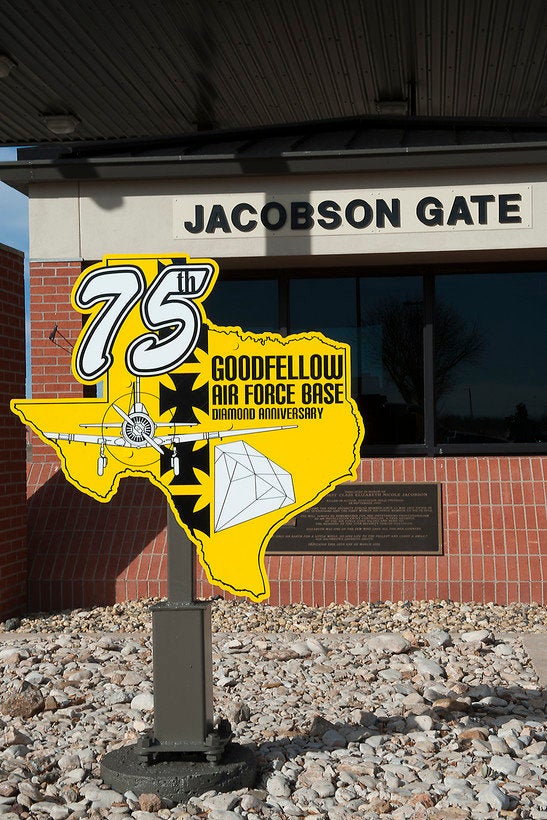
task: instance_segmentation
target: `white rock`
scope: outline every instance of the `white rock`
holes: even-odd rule
[[[229,676],[221,676],[216,682],[219,687],[224,688],[229,688],[234,686],[238,682],[233,677]]]
[[[21,795],[24,795],[30,798],[33,804],[42,800],[44,795],[42,793],[31,781],[23,781],[19,782],[18,787]]]
[[[388,655],[395,654],[400,654],[406,652],[411,646],[410,642],[398,633],[382,633],[370,636],[367,641],[368,648],[376,652]]]
[[[241,798],[240,804],[243,811],[250,812],[254,812],[258,813],[262,810],[264,806],[264,802],[254,795],[249,793],[250,794],[244,794]]]
[[[421,715],[409,715],[406,719],[407,731],[413,731],[417,730],[426,732],[429,731],[433,728],[434,722],[431,716],[426,714]]]
[[[25,676],[24,680],[31,684],[35,686],[40,686],[45,680],[44,675],[37,671],[34,671],[29,673],[29,674]]]
[[[501,698],[494,696],[488,696],[483,698],[477,702],[479,705],[499,707],[504,707],[508,706],[508,702]]]
[[[80,792],[84,795],[86,799],[92,802],[92,808],[111,808],[114,803],[120,802],[124,799],[121,794],[111,789],[102,789],[93,784],[89,784],[80,788]]]
[[[202,800],[202,806],[207,809],[216,810],[230,811],[239,803],[239,797],[231,793],[220,793]]]
[[[486,804],[495,810],[503,811],[508,809],[511,804],[511,800],[508,794],[498,787],[496,784],[492,783],[480,791],[478,795],[478,801]]]
[[[136,810],[130,815],[137,820],[157,820],[158,814],[150,812]]]
[[[467,643],[478,642],[487,643],[493,641],[493,635],[491,631],[486,629],[479,630],[475,630],[463,632],[461,635],[462,640]]]
[[[452,640],[449,632],[441,629],[434,630],[426,634],[425,639],[429,646],[433,648],[445,647],[451,644]]]
[[[236,650],[239,650],[243,648],[242,642],[236,639],[227,641],[223,644],[221,648],[223,652],[228,652]]]
[[[16,646],[10,646],[1,650],[0,651],[0,663],[5,663],[7,659],[12,658],[15,654],[19,655],[19,661],[23,656],[21,652]],[[27,658],[29,653],[26,653]]]
[[[77,767],[69,771],[64,774],[63,779],[64,784],[70,784],[75,785],[79,783],[83,782],[86,776],[86,770],[81,767]]]
[[[82,683],[89,680],[93,677],[93,673],[87,669],[77,669],[77,670],[69,672],[65,678],[70,682]]]
[[[321,779],[319,780],[311,780],[310,788],[315,791],[320,798],[332,797],[335,793],[335,785],[329,780]]]
[[[153,694],[149,692],[142,692],[135,696],[131,701],[131,709],[138,711],[145,712],[152,711],[154,707],[154,701]]]
[[[511,775],[515,773],[519,767],[519,763],[510,757],[509,756],[493,755],[488,764],[491,769],[502,774]]]
[[[547,747],[547,741],[539,741],[530,744],[526,749],[526,756],[538,758],[542,757],[546,753]]]
[[[139,686],[142,682],[142,674],[137,672],[129,671],[124,674],[123,683],[123,687],[128,687]]]
[[[446,642],[446,635],[485,629],[496,634],[547,631],[546,608],[494,607],[438,602],[325,607],[259,607],[246,601],[213,603],[213,669],[215,682],[223,676],[237,683],[237,697],[230,688],[215,688],[217,713],[231,719],[230,705],[244,704],[249,712],[246,722],[236,722],[237,741],[260,747],[261,769],[268,773],[278,797],[262,788],[232,793],[219,800],[240,799],[240,805],[220,802],[213,808],[202,808],[210,820],[235,820],[247,814],[278,820],[306,816],[326,820],[366,817],[374,800],[392,798],[386,787],[393,786],[393,820],[424,820],[427,810],[409,803],[414,792],[429,791],[443,820],[473,815],[474,820],[501,818],[504,799],[490,789],[494,784],[510,798],[510,807],[535,820],[547,815],[544,760],[547,749],[537,677],[524,650],[512,638],[498,644],[456,639]],[[25,623],[26,632],[9,651],[20,658],[19,665],[5,665],[0,687],[0,703],[25,679],[36,682],[45,677],[43,696],[52,694],[55,705],[27,721],[9,720],[13,730],[27,733],[32,744],[14,744],[1,754],[0,767],[6,774],[0,786],[0,814],[14,820],[11,789],[21,785],[20,804],[31,808],[33,801],[24,791],[33,789],[34,802],[50,803],[83,819],[99,812],[94,799],[110,804],[99,811],[112,820],[119,820],[141,809],[137,802],[99,788],[100,760],[106,750],[131,743],[152,722],[152,710],[131,709],[131,698],[152,691],[151,637],[146,602],[130,602],[119,608],[93,608],[83,620],[68,612]],[[466,702],[468,711],[430,713],[430,704],[443,697]],[[459,740],[462,730],[474,727],[483,718],[489,726],[484,739]],[[93,676],[80,682],[62,679],[84,668]],[[392,632],[398,614],[405,623],[403,641]],[[182,810],[165,808],[154,817],[168,820]],[[340,745],[324,743],[323,734],[335,732]],[[426,662],[437,664],[449,680],[428,677],[439,672]],[[197,800],[180,819],[200,813]],[[484,790],[497,807],[476,796]],[[302,654],[298,657],[289,647],[300,644]],[[497,768],[518,769],[512,775],[493,769]],[[113,634],[117,635],[101,643],[97,636]],[[379,650],[368,645],[379,636]],[[476,652],[480,646],[490,645],[488,653]],[[417,677],[418,666],[429,675]],[[86,703],[77,702],[86,689]],[[36,635],[42,628],[56,631]],[[215,791],[200,798],[215,798]],[[26,761],[17,758],[29,751]]]
[[[494,646],[492,651],[497,655],[501,657],[505,657],[514,654],[514,650],[512,646],[505,644],[499,644]]]
[[[80,759],[77,754],[66,753],[59,758],[58,763],[59,768],[63,771],[68,771],[73,770],[80,767]]]
[[[504,755],[510,752],[510,748],[504,739],[491,734],[488,738],[488,742],[489,742],[493,753],[497,755]]]
[[[442,666],[432,659],[418,659],[416,662],[416,670],[422,677],[435,679],[440,678],[446,678],[446,673]]]
[[[327,651],[323,644],[318,641],[317,639],[313,638],[307,638],[306,641],[307,647],[314,653],[319,655],[326,656],[327,655]]]
[[[294,652],[300,657],[304,658],[310,656],[311,652],[310,648],[305,640],[297,641],[291,644],[289,648]]]
[[[52,802],[42,801],[34,804],[31,811],[34,813],[42,812],[49,815],[54,820],[65,820],[70,813],[68,808]]]
[[[449,689],[441,683],[436,684],[431,686],[425,686],[423,692],[423,699],[431,703],[432,703],[441,698],[448,696]]]
[[[289,797],[291,793],[291,788],[288,780],[285,776],[278,772],[276,772],[267,779],[267,792],[275,797]]]

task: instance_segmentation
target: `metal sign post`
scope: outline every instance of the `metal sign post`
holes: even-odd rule
[[[154,725],[154,730],[143,737],[137,751],[149,762],[151,756],[174,752],[182,753],[203,752],[209,762],[218,763],[232,735],[229,721],[222,721],[216,730],[213,725],[213,699],[211,621],[211,601],[194,601],[194,546],[168,508],[168,601],[152,607],[153,625]]]
[[[122,793],[130,789],[137,794],[151,792],[173,800],[183,801],[210,789],[229,791],[254,784],[257,766],[255,756],[249,748],[232,742],[232,732],[229,722],[223,719],[216,728],[213,722],[213,687],[212,662],[211,601],[194,601],[194,547],[168,508],[167,532],[168,550],[168,600],[152,607],[153,643],[154,727],[140,736],[138,743],[110,752],[101,761],[101,775],[104,781]]]

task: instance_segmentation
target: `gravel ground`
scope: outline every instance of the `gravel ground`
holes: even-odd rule
[[[442,600],[392,602],[332,605],[325,607],[310,607],[299,604],[281,607],[252,603],[244,600],[230,601],[219,599],[214,602],[212,614],[213,631],[237,632],[254,631],[282,632],[347,633],[354,634],[368,632],[373,633],[408,628],[423,632],[438,628],[458,632],[492,626],[499,632],[547,633],[547,608],[532,604],[515,604],[504,606],[492,604],[465,604]],[[94,631],[145,631],[151,629],[151,618],[148,608],[160,599],[143,599],[116,604],[111,607],[97,607],[87,610],[73,610],[52,614],[37,613],[13,622],[7,621],[7,627],[16,625],[19,631],[57,632],[61,630]],[[0,623],[0,632],[6,631],[6,623]]]
[[[536,606],[461,605],[450,602],[388,602],[376,605],[281,608],[218,600],[213,603],[213,670],[215,711],[231,721],[237,741],[252,745],[259,760],[259,778],[254,788],[223,794],[209,792],[177,806],[154,795],[119,794],[101,783],[99,766],[103,753],[132,742],[152,723],[153,701],[149,601],[12,620],[0,625],[0,662],[3,672],[0,694],[0,814],[11,820],[21,817],[40,818],[207,818],[218,820],[245,818],[344,820],[351,818],[406,820],[467,820],[508,817],[547,820],[547,700],[520,639],[523,633],[547,633],[547,609]]]

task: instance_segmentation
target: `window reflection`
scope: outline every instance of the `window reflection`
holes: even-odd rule
[[[547,339],[544,328],[547,305],[547,274],[542,272],[442,274],[438,271],[416,275],[340,276],[333,270],[329,276],[307,278],[296,273],[287,280],[287,290],[280,290],[278,278],[221,280],[207,300],[207,315],[217,324],[238,326],[252,332],[279,332],[279,316],[288,314],[288,333],[319,331],[331,338],[350,344],[352,352],[352,393],[364,418],[366,430],[362,451],[379,444],[386,453],[392,445],[426,445],[431,453],[436,445],[469,445],[472,452],[473,444],[533,444],[547,441],[547,381],[545,374]],[[429,380],[435,387],[424,406],[424,282],[435,275],[435,303],[432,307],[434,346],[425,358],[435,364]],[[435,399],[435,429],[425,442],[425,416]],[[288,293],[288,305],[281,293]]]
[[[352,394],[364,419],[366,431],[363,452],[368,445],[424,443],[423,398],[423,311],[422,278],[417,276],[322,279],[295,279],[290,282],[290,331],[294,333],[312,329],[321,331],[328,337],[350,344],[352,352]]]
[[[514,274],[476,274],[438,276],[436,286],[436,311],[449,311],[459,326],[459,344],[453,347],[446,359],[454,362],[452,369],[443,377],[440,357],[436,356],[436,410],[437,442],[442,443],[531,443],[545,441],[547,437],[547,385],[545,364],[547,352],[545,321],[547,306],[547,275],[543,273],[518,273]],[[436,326],[437,348],[440,336]]]
[[[291,279],[289,312],[291,333],[307,332],[311,330],[320,331],[330,338],[354,344],[356,339],[356,329],[358,313],[356,306],[356,278],[329,278]]]
[[[424,387],[423,364],[423,298],[421,277],[389,277],[361,278],[360,284],[361,340],[359,354],[360,382],[358,386],[358,402],[365,421],[366,433],[365,438],[366,444],[403,444],[424,443],[424,416],[423,405]]]
[[[246,331],[255,332],[277,332],[279,325],[278,296],[278,281],[273,279],[253,280],[224,280],[217,282],[212,292],[207,298],[205,305],[205,310],[211,322],[223,326],[238,326]]]

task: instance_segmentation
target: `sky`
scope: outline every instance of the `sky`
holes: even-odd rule
[[[28,257],[28,198],[3,183],[0,183],[0,243],[23,250]],[[0,162],[16,161],[16,148],[0,148]]]
[[[28,341],[29,335],[28,331],[29,327],[29,237],[28,198],[0,181],[0,243],[25,252],[25,293],[26,305],[25,314],[27,330],[26,360],[27,378],[27,395],[30,395],[31,388],[30,371],[30,351]],[[0,147],[0,163],[17,160],[16,148],[8,148]]]

